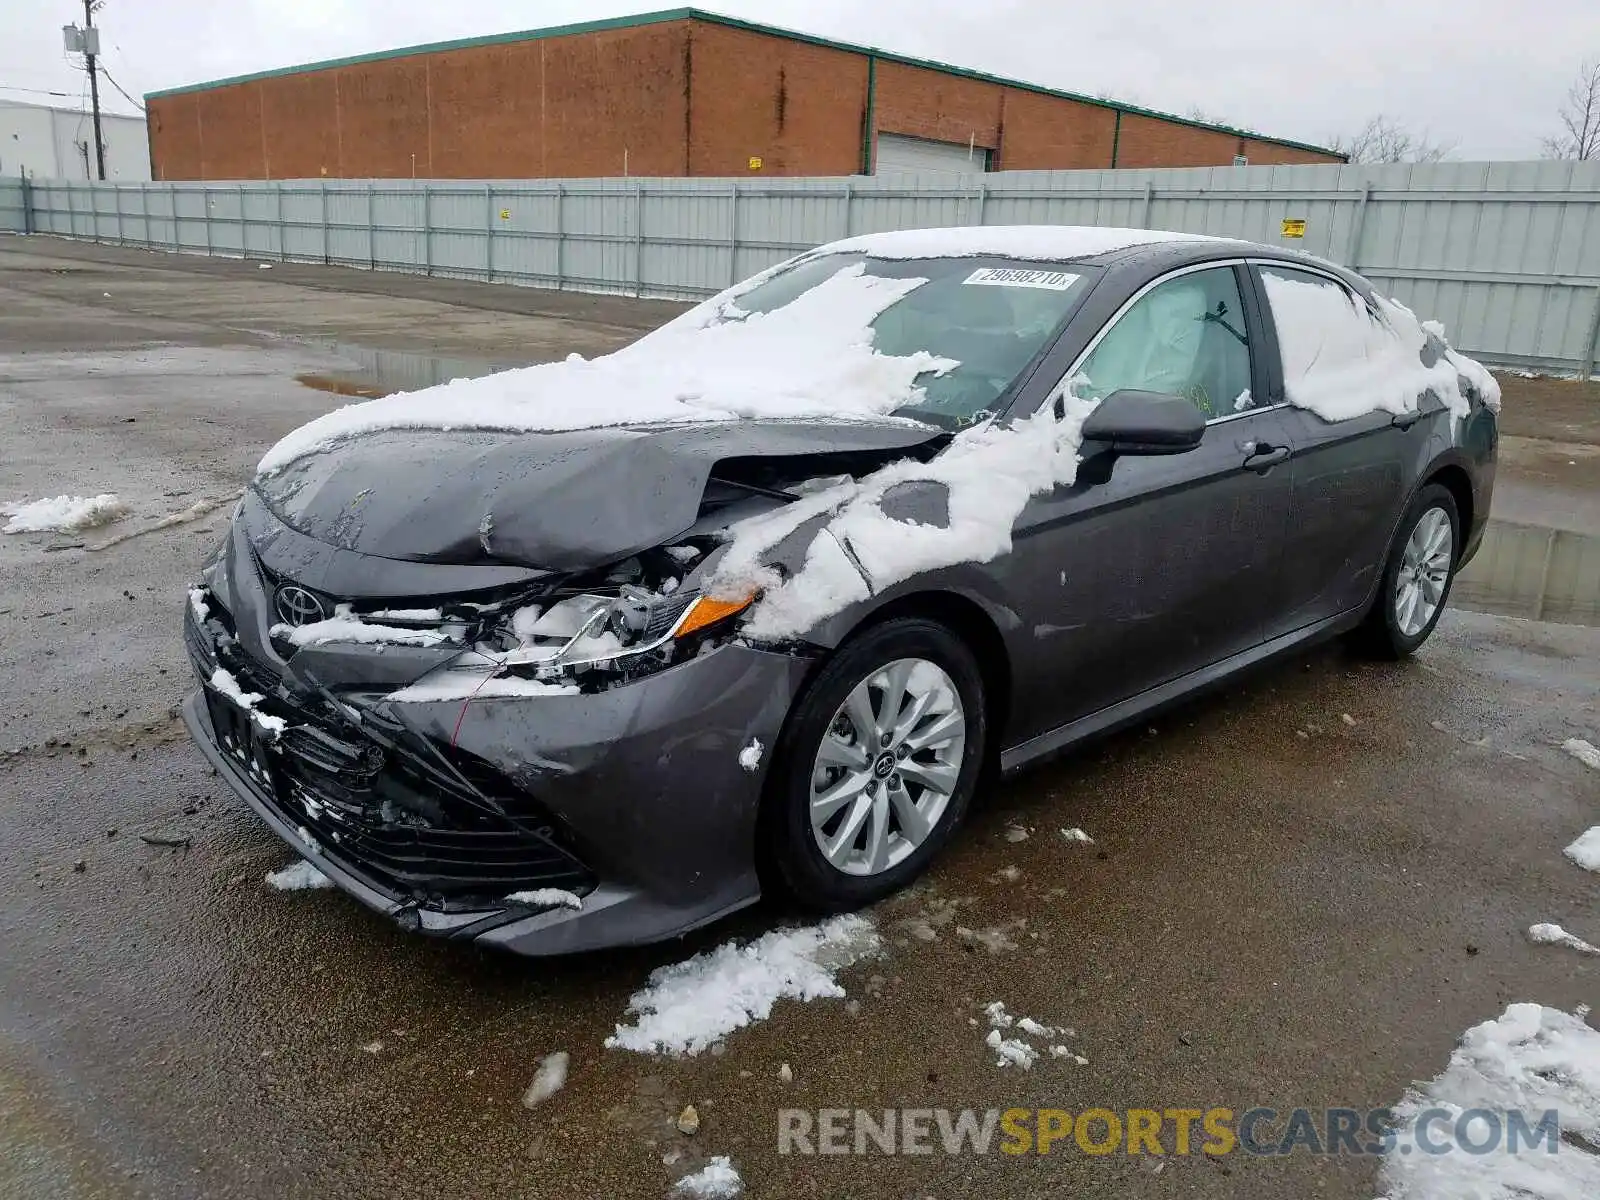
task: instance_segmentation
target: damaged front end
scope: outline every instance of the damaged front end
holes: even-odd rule
[[[854,466],[853,456],[708,464],[694,511],[673,516],[674,536],[593,567],[557,570],[481,552],[509,522],[486,518],[478,552],[404,559],[371,553],[355,524],[344,525],[339,545],[290,526],[258,488],[247,493],[224,544],[189,597],[185,643],[203,686],[184,711],[196,740],[237,792],[289,843],[354,896],[414,929],[492,942],[536,955],[654,940],[690,929],[758,898],[753,843],[763,774],[740,760],[752,741],[772,746],[812,661],[803,645],[754,646],[740,636],[740,622],[755,596],[704,591],[730,522],[788,506],[828,467]]]
[[[557,818],[492,764],[461,749],[439,744],[391,715],[367,688],[334,691],[303,665],[293,671],[248,654],[232,615],[208,587],[193,590],[184,628],[187,649],[204,686],[185,712],[192,730],[237,787],[301,853],[336,877],[361,884],[361,897],[416,927],[459,928],[481,914],[506,910],[508,895],[553,888],[582,898],[599,883]],[[388,657],[390,650],[368,646],[367,657]],[[414,656],[409,670],[425,669],[425,659]]]

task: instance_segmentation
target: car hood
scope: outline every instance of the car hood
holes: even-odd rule
[[[563,572],[602,566],[673,539],[693,527],[706,510],[708,483],[715,479],[740,478],[770,490],[818,476],[870,469],[946,435],[917,421],[889,419],[844,421],[746,420],[670,426],[618,427],[549,433],[418,430],[388,430],[351,437],[256,478],[251,486],[264,505],[289,528],[339,549],[412,562],[516,565]]]

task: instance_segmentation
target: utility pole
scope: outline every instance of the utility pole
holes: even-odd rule
[[[90,87],[96,162],[99,180],[104,181],[106,177],[104,147],[98,89],[96,62],[96,52],[98,48],[98,38],[93,25],[93,12],[102,0],[83,0],[85,19],[85,54]]]

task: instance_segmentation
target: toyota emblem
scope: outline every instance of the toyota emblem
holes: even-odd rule
[[[274,608],[279,618],[286,624],[293,626],[301,626],[326,619],[327,613],[323,600],[314,593],[297,585],[285,584],[277,589],[274,599]]]

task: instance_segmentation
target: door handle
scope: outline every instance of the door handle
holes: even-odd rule
[[[1264,473],[1273,467],[1286,461],[1291,457],[1291,449],[1287,446],[1274,447],[1267,444],[1258,442],[1243,463],[1245,469],[1258,473]]]

